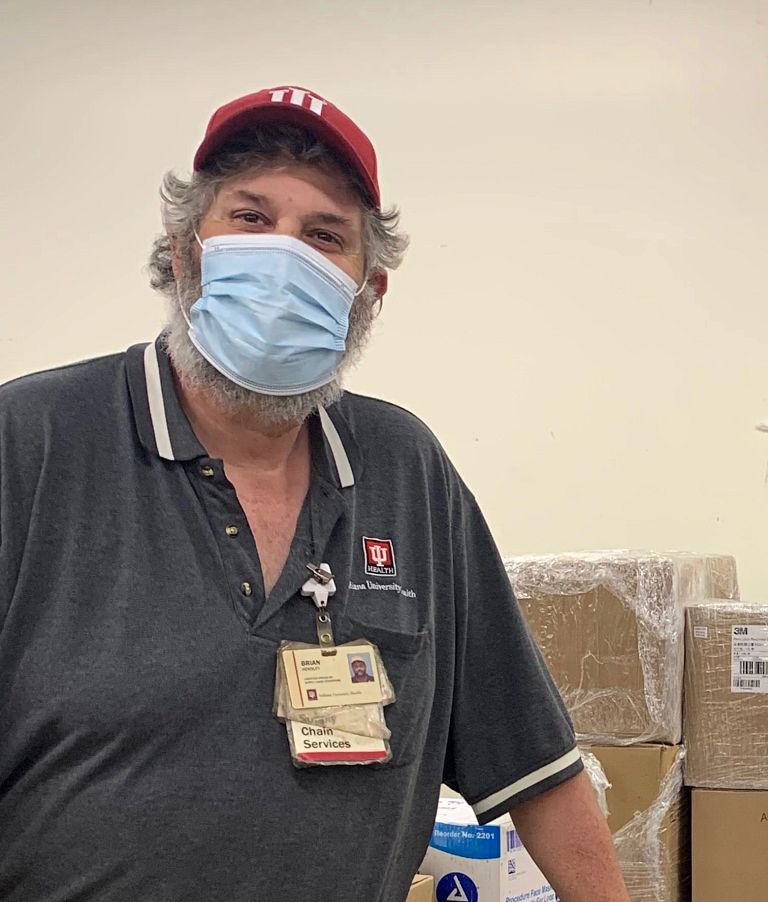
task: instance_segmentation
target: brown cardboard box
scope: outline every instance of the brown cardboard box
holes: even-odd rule
[[[605,793],[609,811],[608,822],[632,902],[681,902],[690,898],[687,838],[688,815],[682,782],[682,765],[684,753],[680,746],[639,745],[626,747],[594,746],[589,749],[599,760],[611,785]]]
[[[697,902],[736,902],[742,900],[752,900],[762,902],[768,898],[768,791],[739,791],[696,789],[692,793],[692,843],[693,899]]]
[[[506,561],[506,568],[527,621],[573,719],[579,741],[586,743],[627,744],[649,741],[679,744],[682,733],[682,697],[684,606],[708,597],[739,597],[735,561],[732,557],[711,555],[604,552],[606,553],[513,558]]]
[[[434,880],[432,876],[417,874],[413,880],[406,902],[434,902]]]
[[[697,787],[768,790],[768,605],[745,604],[721,602],[691,606],[686,613],[685,738],[688,755],[685,768],[686,783]]]

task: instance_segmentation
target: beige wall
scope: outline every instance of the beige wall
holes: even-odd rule
[[[768,2],[735,0],[496,0],[490,3],[347,0],[282,4],[245,0],[63,4],[30,0],[0,0],[0,107],[2,139],[0,380],[151,338],[162,322],[162,302],[151,295],[142,268],[158,222],[156,189],[165,167],[186,168],[212,108],[241,93],[275,84],[299,83],[328,96],[366,127],[379,149],[385,197],[400,204],[413,241],[407,263],[394,278],[371,350],[350,386],[406,405],[432,425],[481,501],[503,553],[608,547],[682,548],[730,551],[738,556],[745,596],[768,601],[767,437],[753,427],[768,414],[765,293],[768,228]]]

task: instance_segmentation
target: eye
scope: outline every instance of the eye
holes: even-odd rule
[[[343,248],[343,243],[340,237],[331,232],[323,230],[317,230],[312,235],[313,239],[318,243],[326,247],[335,246],[339,248]]]
[[[232,218],[248,225],[263,225],[267,224],[267,220],[265,216],[257,211],[249,210],[239,210],[232,213]]]

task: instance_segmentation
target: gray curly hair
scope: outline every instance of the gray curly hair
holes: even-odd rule
[[[173,245],[185,259],[190,259],[199,223],[224,183],[246,172],[254,173],[290,163],[308,164],[341,173],[360,199],[363,217],[364,278],[369,278],[372,273],[396,269],[400,264],[408,244],[407,236],[399,230],[399,212],[395,207],[380,211],[371,206],[362,182],[353,169],[308,131],[297,126],[272,124],[241,132],[224,145],[203,171],[195,172],[188,181],[169,171],[164,177],[160,191],[162,219],[166,234],[157,237],[153,245],[148,266],[151,286],[171,299],[175,299],[177,287],[172,267]]]

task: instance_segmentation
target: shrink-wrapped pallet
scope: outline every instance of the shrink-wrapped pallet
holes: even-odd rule
[[[622,745],[643,742],[680,743],[682,732],[682,700],[684,607],[708,597],[738,598],[736,563],[731,556],[618,551],[612,552],[509,558],[505,565],[524,615],[573,719],[579,742]]]

